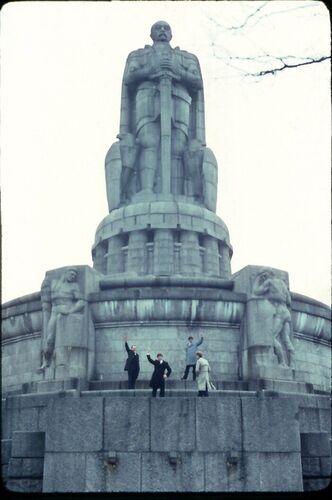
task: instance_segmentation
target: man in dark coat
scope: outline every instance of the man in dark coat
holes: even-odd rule
[[[152,397],[156,397],[158,387],[160,390],[160,397],[165,397],[165,381],[170,375],[172,370],[167,362],[163,360],[163,354],[158,352],[156,361],[151,359],[149,352],[146,357],[150,363],[154,365],[154,370],[149,384],[152,389]]]
[[[130,349],[127,342],[127,337],[124,337],[125,343],[125,348],[127,352],[128,356],[125,365],[124,370],[128,372],[128,389],[135,389],[135,383],[139,373],[140,368],[139,363],[139,356],[136,351],[136,345],[132,345]]]

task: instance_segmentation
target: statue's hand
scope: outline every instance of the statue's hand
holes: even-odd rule
[[[166,70],[172,71],[172,61],[171,57],[167,56],[166,56],[162,58],[161,57],[160,64],[161,69]]]

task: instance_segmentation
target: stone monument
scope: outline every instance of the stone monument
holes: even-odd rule
[[[217,163],[213,152],[206,147],[205,138],[203,83],[198,60],[195,56],[185,51],[169,46],[172,35],[170,25],[160,20],[151,27],[153,45],[134,51],[128,56],[123,77],[119,141],[113,144],[106,156],[105,166],[107,193],[110,215],[105,218],[98,228],[93,252],[94,268],[108,275],[121,274],[170,276],[174,275],[201,276],[206,275],[228,279],[231,273],[230,262],[232,251],[227,228],[221,219],[215,215],[217,196]]]
[[[232,248],[227,227],[216,213],[218,166],[213,152],[207,147],[205,135],[203,80],[198,60],[195,55],[170,45],[172,34],[169,24],[160,20],[151,27],[152,44],[129,53],[123,75],[119,134],[107,153],[105,163],[106,187],[109,212],[98,226],[92,251],[93,267],[76,265],[47,271],[40,291],[3,304],[3,426],[2,434],[4,482],[9,490],[29,492],[266,491],[299,491],[320,489],[328,484],[330,473],[330,309],[322,303],[290,291],[288,273],[271,267],[249,266],[231,275]],[[185,362],[185,349],[188,336],[199,338],[204,333],[203,354],[209,361],[214,390],[208,398],[197,398],[197,388],[193,380],[181,380]],[[163,352],[173,370],[166,384],[166,398],[152,398],[148,384],[152,372],[145,354],[149,348],[152,353]],[[128,390],[124,365],[126,354],[123,338],[128,336],[140,354],[140,373],[134,390]]]

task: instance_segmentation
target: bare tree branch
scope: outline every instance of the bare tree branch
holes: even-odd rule
[[[225,31],[228,31],[241,29],[245,27],[248,23],[252,17],[256,16],[258,12],[264,8],[264,7],[270,2],[266,1],[254,11],[250,14],[247,17],[240,25],[236,26],[232,26],[225,28]]]
[[[286,9],[277,11],[267,12],[260,16],[257,15],[260,11],[268,5],[274,4],[272,0],[267,0],[261,5],[248,15],[242,23],[238,25],[232,26],[227,26],[223,25],[216,21],[213,17],[203,10],[202,11],[207,18],[214,23],[216,27],[221,28],[220,33],[231,31],[236,31],[248,26],[252,28],[258,24],[262,20],[270,17],[276,15],[283,14],[302,9],[313,8],[320,6],[321,2],[318,1],[309,3],[306,5],[300,5],[296,7]],[[252,25],[249,24],[249,22],[252,18],[258,16],[257,17],[256,22]]]
[[[273,74],[273,75],[278,72],[282,71],[286,69],[291,69],[296,68],[307,65],[313,64],[320,63],[326,60],[331,59],[331,56],[323,56],[317,59],[310,58],[306,61],[294,64],[286,64],[280,57],[279,59],[283,64],[283,66],[266,70],[263,70],[259,72],[255,73],[248,73],[249,76],[264,76],[269,74]]]
[[[311,4],[298,6],[293,8],[283,9],[285,10],[274,11],[267,13],[258,17],[255,23],[250,26],[250,28],[252,28],[258,24],[261,20],[268,18],[274,15],[278,15],[283,14],[302,9],[312,8],[316,8],[320,3],[321,2],[312,2]],[[314,14],[312,15],[316,15],[318,14]]]
[[[211,45],[214,57],[220,60],[227,66],[235,71],[245,77],[261,77],[266,75],[279,73],[285,70],[298,68],[309,65],[321,63],[332,58],[324,53],[326,48],[309,47],[314,54],[304,55],[310,51],[304,48],[301,55],[287,55],[283,56],[270,54],[254,39],[248,37],[248,30],[253,28],[262,21],[270,22],[270,17],[276,15],[284,15],[302,9],[315,8],[317,9],[309,14],[311,16],[322,14],[320,9],[322,4],[318,1],[302,2],[299,5],[285,9],[276,10],[266,9],[267,6],[273,6],[274,2],[269,0],[262,3],[257,7],[241,22],[226,26],[221,24],[214,18],[210,15],[202,11],[205,15],[218,29],[215,33],[211,34]],[[233,37],[228,44],[225,39],[222,46],[218,39],[221,33],[226,34],[240,34],[245,40],[244,51],[253,53],[254,55],[235,56],[228,48],[233,46]],[[282,29],[279,25],[278,27],[282,37]],[[255,30],[250,33],[255,35]],[[262,65],[265,69],[259,69]],[[252,3],[257,5],[257,1]],[[255,62],[258,68],[255,68]]]

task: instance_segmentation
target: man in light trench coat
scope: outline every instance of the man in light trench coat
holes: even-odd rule
[[[196,370],[197,378],[196,380],[198,388],[198,397],[207,397],[209,389],[215,389],[215,387],[210,380],[209,375],[210,371],[210,367],[208,361],[203,357],[203,353],[200,351],[196,351]]]

